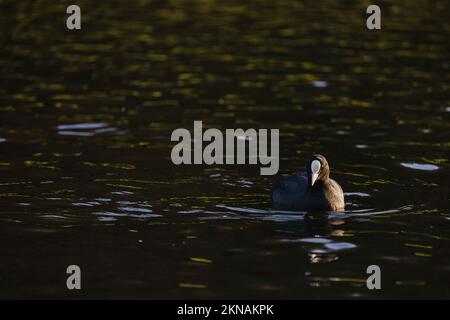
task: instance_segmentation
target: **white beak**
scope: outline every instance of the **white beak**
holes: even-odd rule
[[[318,177],[318,173],[312,173],[311,178],[311,186],[313,186]]]

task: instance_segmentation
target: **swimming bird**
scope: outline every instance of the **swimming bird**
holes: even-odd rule
[[[325,157],[319,154],[313,154],[310,158],[306,167],[306,173],[300,172],[285,176],[280,177],[273,185],[272,190],[272,203],[273,209],[286,210],[311,211],[343,211],[345,206],[343,191],[340,185],[334,180],[329,177],[330,171],[328,163]]]

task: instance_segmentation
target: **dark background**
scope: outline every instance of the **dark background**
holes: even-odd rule
[[[365,10],[371,1],[76,1],[82,12],[82,30],[70,31],[66,29],[66,7],[73,2],[37,1],[0,1],[0,298],[449,298],[449,162],[449,6],[447,1],[381,1],[382,30],[367,31]],[[344,188],[347,211],[342,214],[288,214],[271,211],[270,188],[275,177],[259,176],[259,166],[174,166],[170,159],[172,130],[180,127],[192,130],[193,120],[202,120],[206,128],[280,128],[280,174],[304,169],[309,153],[320,152],[328,158],[333,176]],[[75,292],[65,289],[66,267],[72,263],[82,267],[82,291]],[[366,267],[375,263],[382,268],[382,291],[366,290]]]

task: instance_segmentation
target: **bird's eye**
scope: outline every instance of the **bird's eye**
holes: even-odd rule
[[[314,173],[318,173],[320,171],[321,165],[320,161],[318,160],[314,160],[313,162],[312,160],[311,167],[311,172]]]

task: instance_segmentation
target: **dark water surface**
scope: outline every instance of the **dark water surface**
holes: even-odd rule
[[[450,298],[449,126],[450,114],[450,7],[447,1],[378,1],[382,9],[382,31],[370,32],[365,27],[367,1],[236,1],[76,1],[82,9],[82,31],[69,32],[65,25],[67,1],[2,1],[0,7],[0,296],[4,298],[352,298]],[[303,169],[311,151],[326,154],[332,169],[332,177],[343,185],[348,210],[343,213],[314,214],[271,211],[270,188],[275,176],[259,176],[259,166],[174,166],[170,159],[172,130],[182,127],[192,130],[193,120],[203,120],[205,128],[280,128],[280,174]],[[82,267],[82,292],[66,290],[66,267],[72,263]],[[382,290],[369,291],[365,286],[367,265],[378,264],[382,271]]]

